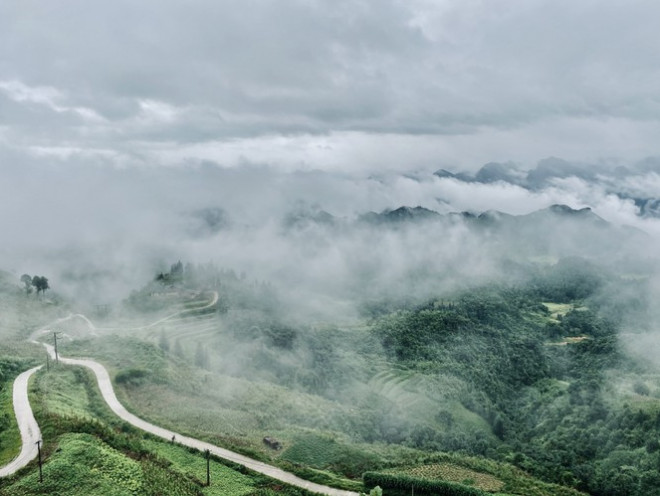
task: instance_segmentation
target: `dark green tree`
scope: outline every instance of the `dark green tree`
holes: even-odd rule
[[[32,277],[32,285],[36,288],[37,292],[37,294],[42,293],[44,293],[47,289],[51,288],[49,286],[48,280],[46,277],[42,276],[36,276]]]

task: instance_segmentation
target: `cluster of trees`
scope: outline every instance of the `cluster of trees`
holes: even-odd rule
[[[24,285],[24,289],[27,294],[31,294],[35,289],[38,295],[40,293],[45,293],[46,290],[50,288],[49,283],[47,278],[43,276],[31,276],[27,274],[23,274],[20,279]]]
[[[421,373],[452,375],[469,385],[470,393],[462,396],[462,405],[487,420],[498,441],[459,431],[440,432],[429,426],[417,426],[401,434],[400,442],[424,449],[462,451],[512,462],[540,478],[603,496],[647,496],[660,494],[660,412],[651,407],[630,407],[610,381],[613,375],[643,373],[647,366],[627,355],[619,342],[619,323],[626,320],[624,307],[617,306],[618,315],[612,320],[611,306],[617,301],[603,295],[609,294],[616,298],[616,292],[610,288],[604,292],[605,281],[594,277],[591,269],[568,264],[536,284],[519,289],[503,288],[486,288],[459,296],[449,305],[433,303],[381,317],[375,322],[374,330],[389,358],[404,367]],[[572,309],[555,321],[539,303],[551,295],[558,301],[575,303]],[[653,394],[648,385],[638,379],[626,394]],[[631,311],[639,311],[639,302]]]

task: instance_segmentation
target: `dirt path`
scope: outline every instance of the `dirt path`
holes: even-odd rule
[[[30,406],[28,396],[28,384],[29,378],[42,367],[40,365],[22,373],[15,380],[13,386],[13,401],[14,409],[19,429],[21,435],[22,445],[21,451],[17,457],[8,464],[0,468],[0,477],[4,477],[12,474],[24,467],[31,461],[36,458],[38,453],[37,442],[41,440],[41,433]]]

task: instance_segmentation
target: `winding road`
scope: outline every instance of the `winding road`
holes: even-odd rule
[[[28,382],[30,377],[43,366],[38,366],[24,372],[19,375],[15,380],[13,386],[13,403],[19,429],[21,435],[22,447],[18,456],[8,464],[0,468],[0,477],[4,477],[12,474],[24,467],[31,461],[36,458],[38,453],[37,442],[41,440],[41,433],[30,406],[28,396]]]
[[[203,451],[207,451],[219,457],[243,465],[252,470],[289,484],[317,493],[330,496],[359,496],[356,492],[337,489],[307,481],[279,468],[250,458],[240,454],[214,445],[152,424],[127,411],[119,401],[114,391],[110,377],[104,366],[94,360],[59,357],[59,361],[65,364],[87,367],[93,371],[96,377],[101,394],[112,411],[123,420],[140,429],[169,441],[174,438],[177,443]],[[28,380],[41,366],[31,369],[19,375],[14,382],[13,391],[14,408],[22,440],[22,448],[18,457],[0,469],[0,477],[11,475],[37,457],[37,442],[41,436],[38,424],[34,418],[28,399]],[[214,291],[214,297],[209,304],[194,310],[212,307],[218,301],[218,294]],[[48,329],[42,328],[31,336],[30,341],[38,345],[35,337]],[[41,342],[45,346],[50,356],[55,359],[54,347]],[[185,310],[160,320],[160,322],[189,311]],[[91,328],[94,329],[93,324],[85,317]]]

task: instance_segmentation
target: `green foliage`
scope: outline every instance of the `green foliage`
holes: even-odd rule
[[[606,279],[603,268],[599,267],[585,259],[577,257],[562,258],[557,264],[535,278],[532,283],[538,296],[543,299],[560,303],[568,303],[587,298],[593,295],[605,285]]]
[[[132,368],[120,371],[116,374],[115,378],[115,382],[118,384],[136,386],[143,382],[145,378],[149,373],[147,370],[139,368]]]
[[[423,465],[406,469],[398,469],[386,472],[388,473],[408,475],[413,477],[431,480],[442,480],[468,486],[472,486],[488,492],[499,492],[504,486],[504,482],[500,480],[491,474],[478,471],[452,463],[438,463],[434,464]]]
[[[410,302],[378,309],[375,320],[341,328],[323,324],[313,326],[291,321],[273,304],[277,298],[258,298],[263,288],[231,273],[191,271],[191,277],[203,279],[220,292],[228,306],[225,313],[195,315],[204,296],[178,301],[165,315],[180,309],[186,313],[158,327],[137,331],[132,338],[108,338],[70,344],[74,355],[98,355],[119,370],[116,380],[129,408],[157,422],[288,467],[307,478],[339,484],[366,471],[395,469],[415,475],[414,470],[439,462],[441,450],[457,453],[450,463],[501,479],[504,493],[528,496],[576,495],[576,489],[611,496],[647,496],[659,494],[660,379],[631,359],[620,345],[619,324],[630,319],[605,318],[623,310],[608,298],[604,279],[580,261],[561,261],[557,266],[539,270],[527,288],[487,286],[419,304]],[[56,434],[68,429],[97,432],[113,447],[123,441],[91,424],[58,418],[45,423]],[[263,435],[274,435],[286,448],[276,453],[261,446]],[[453,481],[462,489],[481,488],[477,476],[467,474]],[[506,464],[488,464],[484,458],[466,458],[466,453],[511,463],[548,483],[541,482]],[[613,387],[611,378],[622,371],[627,374],[625,394]],[[170,354],[158,340],[163,328],[174,346]],[[252,486],[252,494],[273,494],[277,487]],[[178,287],[193,288],[186,269]],[[196,349],[198,342],[208,354],[208,364]],[[72,408],[86,410],[88,406],[71,401]],[[188,365],[175,355],[188,356]],[[195,359],[204,370],[191,366]]]
[[[366,472],[363,476],[364,485],[368,488],[379,486],[386,489],[390,488],[408,490],[414,489],[415,492],[423,494],[432,494],[440,496],[487,496],[489,493],[478,489],[445,481],[431,480],[414,477],[402,474],[391,474],[375,472]]]
[[[47,278],[43,276],[36,276],[36,275],[32,277],[31,285],[37,290],[37,295],[41,292],[43,293],[50,288],[49,283]]]
[[[144,441],[144,445],[150,452],[155,454],[160,459],[165,460],[170,464],[169,468],[186,475],[189,480],[194,482],[199,488],[206,484],[206,462],[203,453],[190,451],[184,447],[155,441]],[[255,488],[254,480],[250,476],[234,470],[213,459],[210,464],[211,476],[211,486],[203,489],[203,493],[208,496],[245,495],[252,493]]]
[[[303,464],[313,467],[330,470],[350,478],[358,478],[365,471],[378,466],[382,463],[378,456],[339,442],[329,437],[311,433],[297,437],[293,444],[282,453],[281,459],[294,463]]]
[[[58,442],[58,452],[43,465],[44,483],[39,483],[38,474],[33,470],[30,474],[4,489],[5,493],[17,496],[36,494],[75,494],[121,496],[143,495],[142,486],[141,468],[139,463],[123,455],[89,434],[66,434]]]
[[[4,382],[0,383],[0,465],[4,465],[17,456],[21,448],[21,439],[20,434],[13,409],[12,396],[12,386],[13,376],[17,374],[12,368],[3,370]]]
[[[206,475],[206,461],[202,453],[155,439],[144,440],[140,433],[117,420],[107,409],[100,397],[90,373],[84,368],[63,366],[38,374],[31,388],[31,401],[46,444],[42,448],[44,459],[44,484],[38,483],[38,473],[34,465],[24,470],[22,477],[16,477],[0,482],[0,496],[43,494],[73,495],[148,496],[215,496],[268,494],[271,490],[282,496],[309,496],[307,491],[290,487],[237,465],[211,456],[211,487],[205,487]],[[71,404],[67,410],[63,404]],[[109,423],[98,419],[109,419]]]

